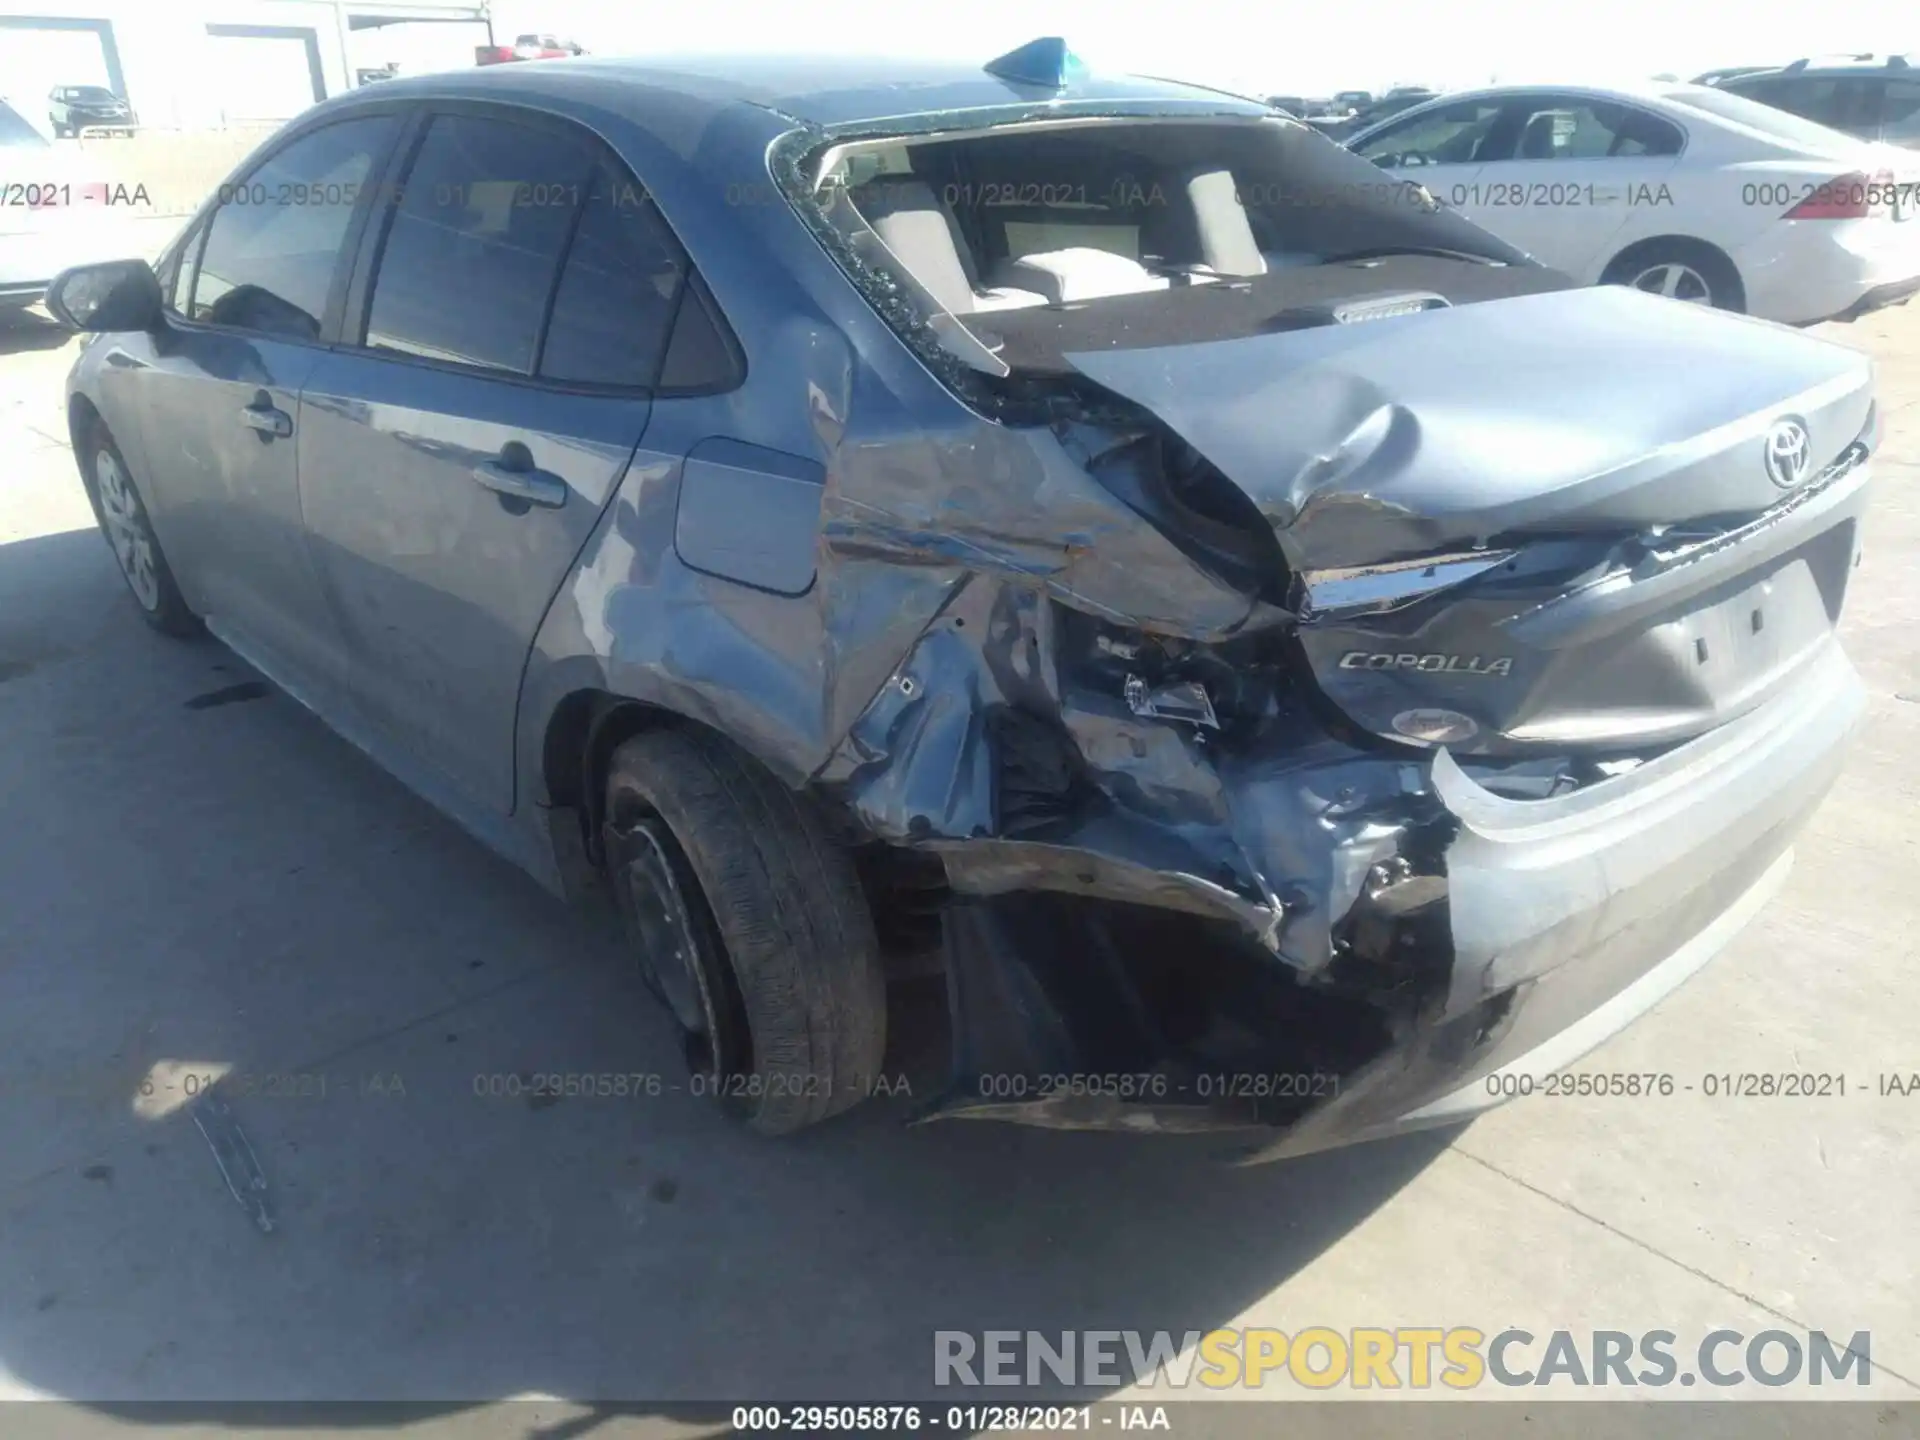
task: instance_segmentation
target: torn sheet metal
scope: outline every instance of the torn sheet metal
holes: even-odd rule
[[[955,1087],[932,1112],[1069,1124],[1290,1127],[1304,1145],[1385,1123],[1633,985],[1663,946],[1702,932],[1783,849],[1838,759],[1840,730],[1799,727],[1781,697],[1838,672],[1824,668],[1864,505],[1865,468],[1831,468],[1864,427],[1872,381],[1861,357],[1786,332],[1465,256],[1303,267],[1250,284],[1247,334],[1197,336],[1195,293],[946,318],[811,163],[842,138],[953,127],[952,115],[840,129],[838,115],[703,158],[744,185],[772,179],[788,204],[674,215],[730,320],[757,340],[739,391],[657,406],[621,490],[535,643],[522,696],[521,771],[542,806],[544,719],[576,689],[627,697],[722,731],[822,802],[855,842],[939,864],[956,1056]],[[805,591],[695,571],[673,543],[689,456],[713,434],[808,463],[821,479],[812,587]],[[1404,282],[1415,272],[1450,305],[1360,324],[1302,320],[1299,305]],[[1797,741],[1742,787],[1714,787],[1713,740],[1741,717]],[[981,1093],[983,1074],[1107,1074],[1158,1076],[1161,1095]],[[1824,467],[1785,501],[1758,462],[1767,427],[1791,409]],[[1676,816],[1692,791],[1713,791],[1715,846],[1693,846]],[[1213,1091],[1219,1076],[1303,1076],[1328,1090]],[[1030,123],[1052,112],[1025,105],[978,124]],[[1631,848],[1657,831],[1659,868]]]

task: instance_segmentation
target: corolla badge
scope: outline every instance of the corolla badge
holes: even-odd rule
[[[1512,658],[1438,653],[1372,652],[1353,650],[1344,653],[1337,662],[1340,669],[1387,670],[1414,670],[1426,673],[1443,673],[1451,675],[1507,676],[1512,673]]]
[[[1792,489],[1807,477],[1811,461],[1811,444],[1808,429],[1799,419],[1789,417],[1777,421],[1769,431],[1765,441],[1764,464],[1769,479],[1779,488]]]

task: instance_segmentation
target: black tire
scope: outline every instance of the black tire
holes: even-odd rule
[[[813,806],[720,736],[691,729],[661,728],[625,740],[611,758],[606,785],[605,836],[608,873],[644,974],[680,1024],[696,1089],[713,1095],[757,1133],[775,1135],[797,1131],[849,1108],[872,1091],[885,1053],[886,993],[872,917],[851,858],[835,844]],[[683,927],[668,929],[673,943],[662,943],[643,916],[664,889],[682,904]]]
[[[1744,286],[1732,261],[1721,251],[1706,242],[1680,237],[1665,237],[1631,246],[1610,262],[1600,280],[1602,284],[1627,285],[1734,312],[1745,312]],[[1677,282],[1677,290],[1669,290],[1649,279],[1663,272]],[[1707,293],[1697,293],[1693,280]]]
[[[163,634],[184,639],[201,633],[201,622],[187,606],[157,538],[131,472],[104,422],[96,416],[84,429],[80,469],[99,526],[127,586],[146,622]],[[145,561],[138,557],[141,544],[147,548]]]

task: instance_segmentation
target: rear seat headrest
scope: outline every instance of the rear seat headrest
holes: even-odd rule
[[[881,177],[851,190],[848,197],[898,261],[948,310],[959,315],[974,310],[978,280],[971,253],[953,215],[925,181],[909,176]]]

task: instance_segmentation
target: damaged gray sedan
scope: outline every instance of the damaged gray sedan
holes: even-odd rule
[[[1863,694],[1834,634],[1856,555],[1877,426],[1868,361],[1808,335],[1623,289],[1583,289],[1261,104],[1167,82],[1091,77],[1054,41],[983,67],[739,61],[671,68],[590,59],[398,80],[317,106],[250,158],[160,259],[68,271],[49,303],[90,338],[69,380],[69,422],[88,492],[140,607],[163,632],[209,630],[382,763],[562,895],[612,895],[704,1088],[768,1134],[819,1122],[884,1084],[889,982],[944,974],[952,1078],[919,1112],[1058,1125],[1251,1131],[1251,1154],[1285,1154],[1461,1118],[1585,1052],[1693,974],[1759,910],[1839,767]]]

